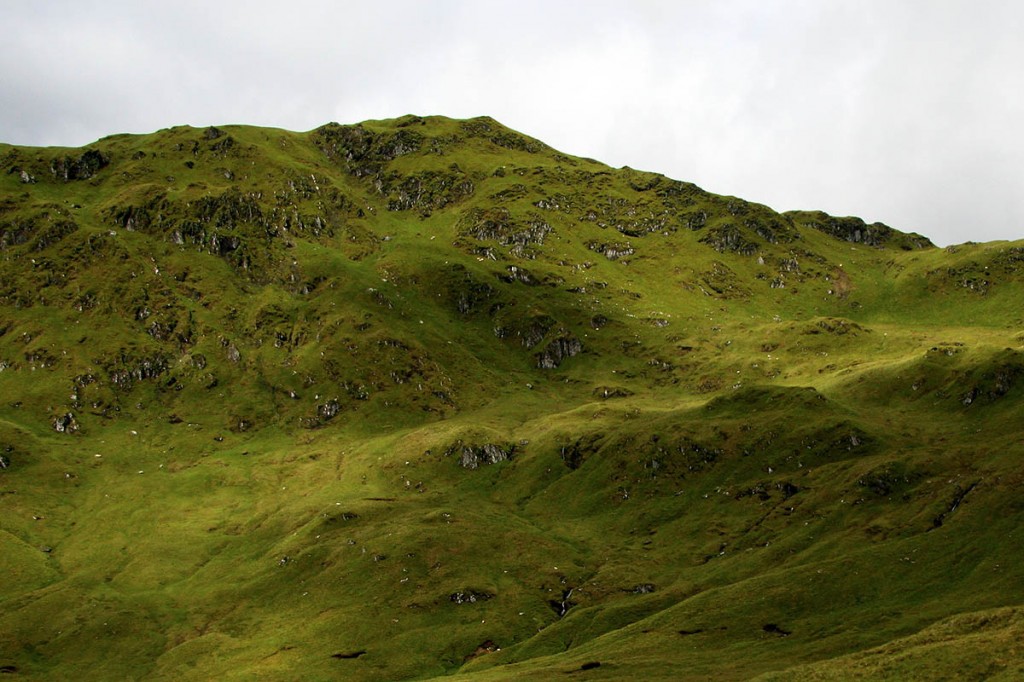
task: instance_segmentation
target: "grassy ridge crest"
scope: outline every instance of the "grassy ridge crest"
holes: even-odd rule
[[[593,679],[769,679],[900,678],[952,674],[958,656],[980,675],[1013,677],[1023,660],[1012,641],[1024,597],[1019,562],[1020,408],[1024,383],[1024,241],[936,247],[921,235],[810,210],[784,213],[659,175],[566,155],[493,120],[410,116],[298,132],[234,125],[109,136],[81,149],[0,146],[0,559],[9,579],[0,586],[0,671],[28,679],[68,678],[87,668],[94,679],[547,679],[566,672]]]

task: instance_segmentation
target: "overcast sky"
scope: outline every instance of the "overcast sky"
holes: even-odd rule
[[[148,132],[169,126],[244,123],[306,131],[331,120],[348,123],[412,113],[468,117],[485,114],[568,153],[659,173],[780,209],[820,209],[925,234],[939,244],[1024,238],[1024,2],[1013,0],[928,0],[426,1],[199,1],[0,0],[0,141],[32,145],[83,145],[114,132]]]

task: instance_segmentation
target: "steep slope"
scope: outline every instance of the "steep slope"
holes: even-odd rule
[[[745,679],[760,675],[826,674],[890,645],[895,676],[942,630],[944,647],[979,642],[978,669],[1013,675],[1020,652],[994,657],[991,645],[1017,624],[1007,615],[989,639],[936,623],[968,623],[970,613],[1024,605],[1018,534],[1024,334],[1021,311],[1024,242],[936,248],[919,235],[818,212],[783,213],[656,175],[568,156],[486,118],[408,117],[297,133],[240,126],[112,136],[80,150],[0,146],[0,506],[0,560],[10,578],[0,586],[0,670],[29,678],[65,678],[87,668],[94,679],[402,679],[432,677],[549,679],[554,672],[578,672],[589,679]]]

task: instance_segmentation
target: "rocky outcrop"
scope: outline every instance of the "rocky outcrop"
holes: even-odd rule
[[[494,241],[500,244],[513,247],[513,255],[520,256],[525,255],[524,247],[543,244],[544,240],[552,231],[551,226],[538,215],[531,213],[522,217],[515,216],[506,208],[499,207],[487,209],[472,209],[458,221],[459,234],[480,241]]]
[[[532,316],[524,320],[518,319],[508,322],[503,322],[494,326],[494,333],[498,338],[507,339],[517,339],[524,348],[531,349],[541,344],[547,334],[557,323],[555,319],[547,315],[540,314]]]
[[[577,355],[583,350],[582,344],[578,338],[571,334],[564,334],[548,343],[543,350],[535,356],[536,366],[540,369],[554,369],[560,366],[564,360]]]
[[[331,122],[312,132],[311,138],[315,145],[330,159],[344,168],[354,177],[369,177],[380,173],[386,163],[398,157],[418,151],[424,143],[423,135],[407,128],[402,128],[394,132],[382,133],[375,133],[360,125],[342,125]]]
[[[429,215],[433,211],[461,201],[473,195],[475,188],[473,181],[454,164],[446,171],[425,171],[404,176],[395,173],[377,180],[376,185],[377,191],[388,198],[387,207],[389,211],[403,211],[418,210],[424,215]]]
[[[895,494],[901,494],[922,478],[924,474],[920,472],[909,470],[904,463],[894,461],[878,466],[857,480],[858,485],[866,489],[878,497],[888,497]]]
[[[32,248],[36,251],[42,251],[59,242],[69,235],[77,231],[80,227],[72,220],[58,220],[37,232],[33,240]]]
[[[567,468],[574,470],[579,469],[585,462],[590,457],[597,453],[600,447],[603,435],[599,433],[594,433],[583,437],[578,438],[574,441],[560,447],[559,452],[560,458]]]
[[[51,172],[55,178],[64,182],[89,179],[96,175],[98,171],[110,164],[110,157],[102,152],[94,149],[88,149],[77,160],[67,156],[59,157],[52,160],[50,166]]]
[[[516,446],[508,444],[485,443],[481,445],[467,444],[460,440],[445,450],[445,456],[458,455],[460,465],[464,468],[474,470],[482,466],[489,465],[511,460],[515,456]]]
[[[339,414],[341,407],[339,401],[336,399],[331,399],[317,406],[317,416],[321,422],[329,421]]]
[[[751,297],[751,292],[744,282],[736,273],[723,263],[718,261],[713,261],[710,268],[701,273],[699,287],[706,295],[722,299],[745,299]]]
[[[466,267],[460,264],[451,265],[445,274],[445,286],[448,298],[454,305],[457,312],[466,317],[489,308],[494,303],[495,289],[487,283],[479,281]]]
[[[52,419],[51,423],[54,430],[59,433],[73,434],[79,431],[80,427],[75,416],[71,411],[64,414],[56,416]]]
[[[474,603],[491,600],[495,595],[489,592],[466,588],[462,590],[457,591],[449,595],[449,601],[454,604],[458,605]]]
[[[107,370],[110,382],[115,388],[124,391],[130,391],[136,383],[158,377],[167,371],[170,365],[169,361],[165,356],[156,355],[139,358],[123,357],[109,364]]]
[[[513,265],[507,267],[507,274],[498,276],[500,280],[509,283],[521,283],[530,286],[535,286],[541,283],[531,272],[524,268]]]
[[[720,253],[729,252],[747,256],[755,255],[760,249],[758,242],[752,241],[737,225],[729,224],[711,229],[700,241],[707,244]]]
[[[618,260],[625,257],[631,256],[635,253],[635,249],[628,243],[621,243],[617,242],[613,243],[591,241],[586,244],[587,248],[600,254],[611,260]]]
[[[820,211],[794,211],[783,214],[799,225],[818,230],[843,241],[875,247],[894,246],[906,250],[931,248],[935,245],[925,237],[912,233],[901,233],[882,223],[877,222],[868,224],[858,217],[834,217]]]
[[[0,224],[0,250],[29,243],[31,250],[39,252],[52,246],[78,230],[79,226],[71,217],[67,209],[54,205],[49,205],[33,214],[13,218]]]
[[[976,404],[990,404],[1004,397],[1020,384],[1020,380],[1024,375],[1024,354],[1008,349],[1003,351],[991,362],[981,366],[960,382],[961,387],[967,382],[967,389],[960,394],[961,405],[968,406]]]
[[[543,143],[507,128],[492,118],[484,116],[464,121],[461,125],[462,131],[470,136],[485,139],[498,146],[508,150],[535,153],[548,149]]]
[[[808,324],[803,333],[808,335],[827,334],[835,336],[842,336],[846,335],[857,336],[870,331],[857,323],[843,318],[828,317],[820,319],[812,324]]]

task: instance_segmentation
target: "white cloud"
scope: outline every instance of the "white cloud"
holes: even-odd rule
[[[248,123],[306,130],[332,119],[347,122],[412,113],[436,113],[459,117],[488,114],[563,151],[657,172],[784,209],[804,208],[856,215],[927,234],[940,243],[1024,237],[1024,138],[1016,130],[1024,112],[1024,40],[1024,6],[1009,0],[884,2],[880,0],[665,2],[506,1],[361,3],[299,0],[286,6],[269,2],[109,2],[79,1],[0,4],[0,21],[7,29],[0,57],[5,106],[0,109],[0,139],[14,143],[79,145],[113,132],[144,132],[177,124]]]

